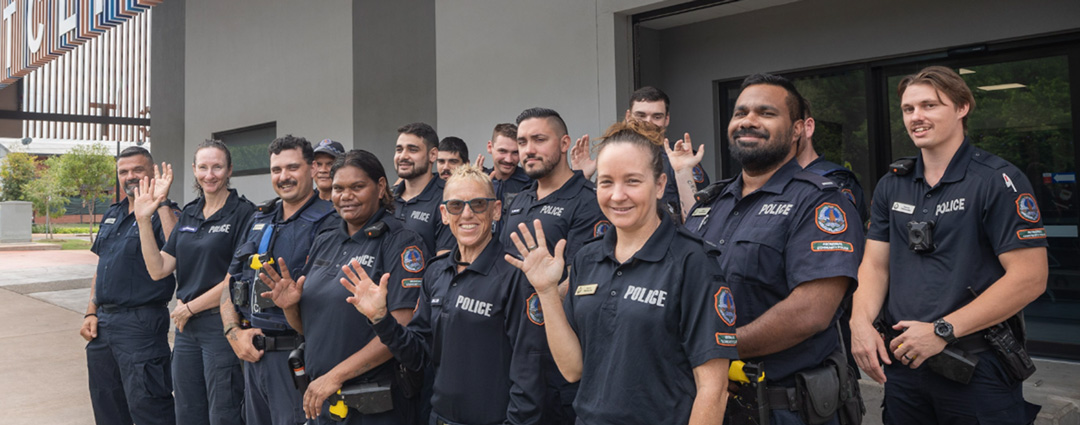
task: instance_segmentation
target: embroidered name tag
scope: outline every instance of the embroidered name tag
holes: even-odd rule
[[[711,209],[710,207],[701,207],[703,208],[698,208],[694,210],[691,214],[691,216],[698,217],[707,215]]]
[[[575,296],[591,295],[595,294],[597,290],[598,284],[590,284],[588,285],[582,285],[576,288],[575,292]]]
[[[893,202],[891,210],[906,214],[913,214],[915,209],[914,205],[897,202]]]
[[[107,218],[104,222],[104,224],[111,224],[115,223],[116,219],[117,218]]]

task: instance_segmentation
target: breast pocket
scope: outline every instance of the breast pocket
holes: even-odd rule
[[[724,251],[721,256],[729,274],[737,276],[743,282],[757,282],[771,288],[783,288],[783,292],[787,293],[786,271],[784,256],[786,241],[786,234],[778,228],[753,228],[739,234],[734,239],[734,247]]]
[[[131,258],[142,258],[141,253],[141,244],[140,237],[138,232],[134,232],[123,237],[123,252],[126,257]]]

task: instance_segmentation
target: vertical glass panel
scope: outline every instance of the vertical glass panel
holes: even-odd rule
[[[864,185],[870,181],[870,165],[868,143],[865,70],[860,69],[848,71],[820,74],[797,78],[793,81],[799,91],[811,103],[811,114],[817,126],[812,137],[814,147],[818,154],[828,160],[852,170]],[[870,191],[866,190],[866,196],[870,196]]]

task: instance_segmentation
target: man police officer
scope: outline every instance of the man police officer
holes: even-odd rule
[[[740,313],[736,329],[739,355],[747,364],[763,364],[766,392],[755,404],[767,407],[769,424],[800,424],[809,422],[807,403],[826,402],[834,409],[840,404],[840,388],[810,389],[796,383],[825,370],[835,379],[837,369],[825,362],[839,356],[844,368],[840,378],[847,376],[837,325],[840,302],[854,282],[862,246],[862,229],[854,220],[854,206],[844,198],[831,180],[803,170],[794,159],[803,128],[801,96],[788,79],[759,73],[744,80],[728,130],[732,154],[742,165],[742,172],[736,178],[720,181],[703,191],[706,195],[692,209],[685,226],[719,248],[724,280],[730,286]],[[684,159],[697,157],[684,148],[671,157],[673,167],[684,173],[695,163]],[[729,402],[727,415],[728,419],[748,414]],[[827,412],[819,423],[839,424],[835,413]],[[742,399],[753,399],[747,387],[741,387],[734,393]],[[758,424],[763,416],[750,409],[749,415]]]
[[[444,181],[431,173],[431,168],[438,158],[438,136],[434,129],[426,123],[412,123],[398,128],[399,135],[395,145],[394,165],[401,182],[391,189],[395,203],[394,215],[405,222],[405,227],[419,234],[426,244],[424,252],[440,254],[450,251],[455,244],[452,234],[440,219],[439,206],[442,200]]]
[[[312,147],[306,139],[287,135],[271,142],[269,148],[272,184],[278,198],[258,208],[229,268],[232,280],[228,291],[222,291],[221,312],[225,335],[237,356],[246,363],[244,369],[246,422],[279,425],[305,423],[301,394],[295,386],[288,363],[289,354],[302,343],[302,337],[288,325],[284,312],[258,294],[270,290],[257,277],[262,264],[282,259],[296,271],[306,262],[311,244],[317,235],[338,225],[340,221],[330,202],[315,197],[312,184],[315,172],[312,163],[314,155]]]
[[[853,355],[865,374],[885,385],[883,421],[887,424],[983,423],[1024,424],[1033,422],[1039,408],[1023,400],[1021,382],[1035,370],[1023,347],[1022,309],[1044,292],[1048,274],[1046,233],[1028,178],[1012,164],[975,146],[965,135],[967,120],[975,106],[974,96],[961,77],[950,68],[931,66],[901,80],[898,86],[904,125],[920,153],[917,157],[898,160],[875,188],[865,256],[859,270],[860,287],[855,294],[851,323]],[[873,328],[880,311],[882,326]]]
[[[342,144],[336,141],[329,139],[323,139],[314,149],[314,159],[312,164],[315,171],[315,185],[318,191],[319,198],[330,202],[331,194],[332,180],[330,174],[330,170],[335,161],[344,155],[345,150]]]
[[[142,256],[138,227],[135,219],[133,197],[140,180],[151,177],[171,181],[171,169],[156,170],[151,154],[142,147],[129,147],[120,153],[117,160],[117,176],[127,196],[105,212],[91,251],[99,256],[97,271],[91,282],[91,297],[80,333],[89,342],[86,347],[90,394],[96,422],[100,424],[175,424],[168,337],[170,322],[167,305],[177,285],[172,273],[157,281],[150,277]],[[152,217],[153,231],[159,250],[177,222],[175,202],[164,199]],[[164,181],[156,187],[166,193],[155,193],[155,199],[165,198],[170,185]]]

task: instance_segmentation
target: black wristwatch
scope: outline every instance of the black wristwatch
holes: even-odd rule
[[[158,208],[160,209],[162,207],[170,207],[170,209],[172,205],[172,201],[170,199],[166,198],[166,199],[158,204]]]
[[[953,325],[941,318],[933,322],[934,330],[935,334],[945,340],[947,344],[952,344],[958,341],[954,333]]]

